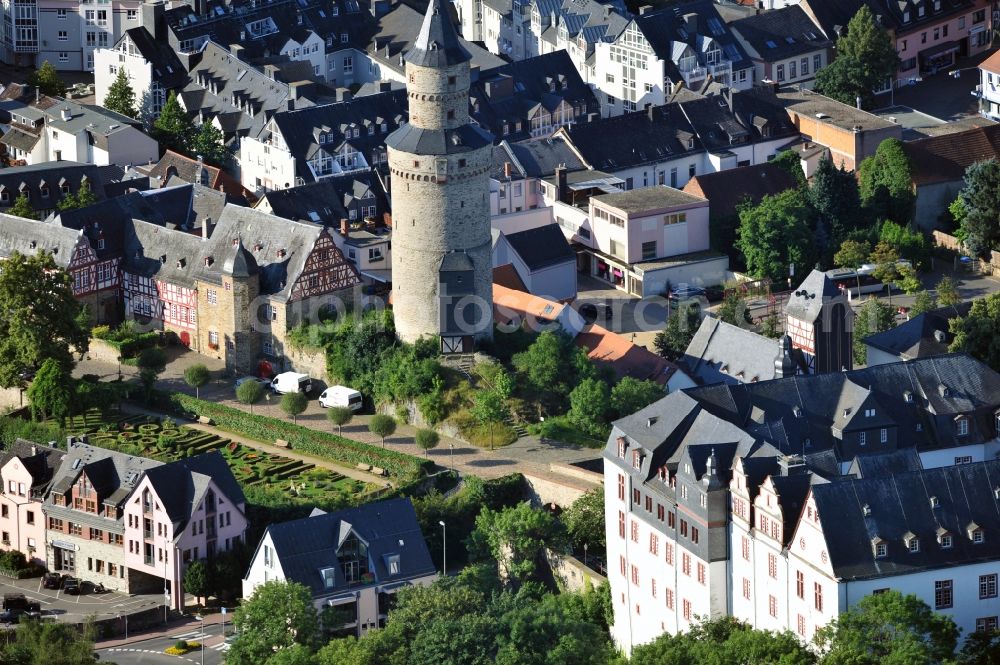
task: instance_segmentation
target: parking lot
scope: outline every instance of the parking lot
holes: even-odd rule
[[[73,623],[85,621],[89,618],[104,619],[130,614],[163,605],[164,599],[162,594],[131,595],[110,591],[98,594],[90,592],[86,592],[79,595],[68,595],[61,590],[43,589],[41,577],[21,580],[0,579],[0,595],[22,594],[30,601],[36,601],[40,604],[42,617]]]

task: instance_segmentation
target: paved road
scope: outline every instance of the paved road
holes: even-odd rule
[[[209,625],[203,629],[189,626],[171,631],[167,635],[98,650],[102,662],[108,662],[120,665],[162,665],[182,663],[191,663],[209,665],[218,665],[222,663],[229,645],[225,643],[220,631],[221,625]],[[196,641],[203,645],[202,649],[193,650],[182,656],[172,656],[163,652],[181,639],[188,641]]]
[[[3,579],[0,583],[0,595],[18,593],[24,594],[28,599],[39,601],[43,616],[55,618],[60,621],[73,622],[82,622],[91,617],[102,619],[138,612],[163,605],[163,595],[159,593],[152,594],[130,595],[112,591],[101,594],[66,595],[60,590],[50,590],[41,588],[41,578],[14,580]]]

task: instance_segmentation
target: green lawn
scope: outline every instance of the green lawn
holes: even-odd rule
[[[375,488],[365,483],[303,461],[250,448],[212,434],[173,423],[169,419],[161,423],[152,418],[144,416],[127,416],[93,410],[67,421],[66,430],[69,435],[87,434],[89,442],[93,445],[168,462],[218,449],[226,459],[237,480],[245,488],[257,487],[281,491],[288,499],[309,499],[321,504],[331,498],[362,493]]]

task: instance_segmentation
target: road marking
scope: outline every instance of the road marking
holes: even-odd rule
[[[231,645],[228,643],[224,642],[217,645],[210,647],[215,650],[223,652],[228,651]]]
[[[168,636],[173,639],[191,639],[200,638],[202,639],[209,636],[203,631],[199,630],[173,635]]]

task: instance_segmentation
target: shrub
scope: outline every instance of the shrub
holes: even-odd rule
[[[216,403],[200,400],[185,394],[175,393],[169,397],[170,406],[177,411],[211,418],[220,429],[261,441],[272,441],[277,438],[291,441],[294,450],[333,460],[352,467],[360,463],[381,467],[396,476],[417,476],[429,467],[429,463],[416,457],[395,451],[381,450],[373,446],[327,433],[314,430],[288,422],[251,414]]]

